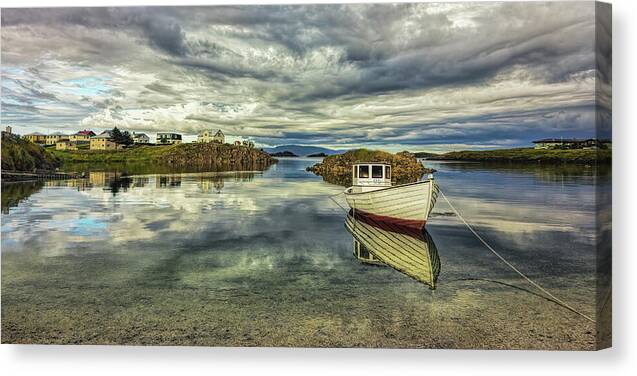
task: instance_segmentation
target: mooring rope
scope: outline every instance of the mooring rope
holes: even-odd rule
[[[444,193],[440,189],[440,193],[451,208],[458,217],[465,225],[478,239],[481,243],[503,262],[524,279],[539,290],[545,294],[555,303],[583,317],[591,322],[595,323],[595,320],[574,308],[565,302],[555,296],[550,292],[528,277],[503,257],[480,236],[451,203]]]
[[[329,197],[330,201],[331,200],[338,206],[346,213],[349,213],[349,210],[341,205],[338,201],[334,198],[340,195],[344,194],[344,192],[340,192],[340,193],[330,196]]]
[[[587,315],[579,311],[554,295],[546,289],[531,279],[522,272],[502,256],[478,234],[453,205],[441,189],[439,192],[456,215],[484,246],[489,250],[504,263],[520,276],[533,286],[546,295],[548,299],[561,306],[582,317],[591,322],[596,323],[593,319]],[[341,192],[339,193],[328,197],[333,202],[346,213],[349,213],[349,210],[341,205],[335,198],[345,193]]]

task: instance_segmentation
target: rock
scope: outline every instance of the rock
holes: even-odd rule
[[[405,151],[395,154],[382,151],[362,149],[357,149],[341,154],[325,157],[322,162],[307,168],[307,170],[317,175],[322,176],[325,181],[335,184],[349,187],[352,183],[352,165],[357,162],[387,162],[392,164],[392,182],[398,184],[403,184],[418,181],[424,174],[436,172],[434,170],[423,166],[416,158],[413,154]]]
[[[211,143],[194,143],[177,145],[166,153],[163,153],[157,157],[157,163],[167,165],[177,169],[187,170],[218,171],[239,170],[237,171],[264,170],[277,161],[268,154],[262,151],[244,146],[239,146],[227,144]]]

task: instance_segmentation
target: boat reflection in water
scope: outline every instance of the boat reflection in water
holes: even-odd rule
[[[350,211],[345,222],[346,229],[353,235],[354,256],[362,262],[377,265],[386,265],[412,278],[429,286],[432,290],[436,288],[436,283],[440,270],[440,261],[437,250],[432,238],[424,228],[420,230],[368,214]]]

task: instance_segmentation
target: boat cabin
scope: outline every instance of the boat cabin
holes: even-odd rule
[[[360,261],[364,263],[376,265],[384,265],[384,263],[377,258],[371,253],[369,251],[365,246],[354,238],[353,241],[353,253],[356,258]]]
[[[391,186],[391,165],[388,163],[384,163],[357,163],[352,166],[352,184],[356,191],[361,192],[370,191]]]

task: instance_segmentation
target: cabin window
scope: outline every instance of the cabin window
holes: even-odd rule
[[[391,179],[391,175],[390,166],[385,166],[385,179]]]
[[[355,166],[354,169],[354,178],[358,178],[358,170]]]
[[[366,166],[359,166],[359,177],[362,178],[369,178],[369,166],[365,165]]]
[[[378,166],[374,165],[373,167],[372,165],[372,178],[378,178],[382,179],[383,175],[383,166]]]

